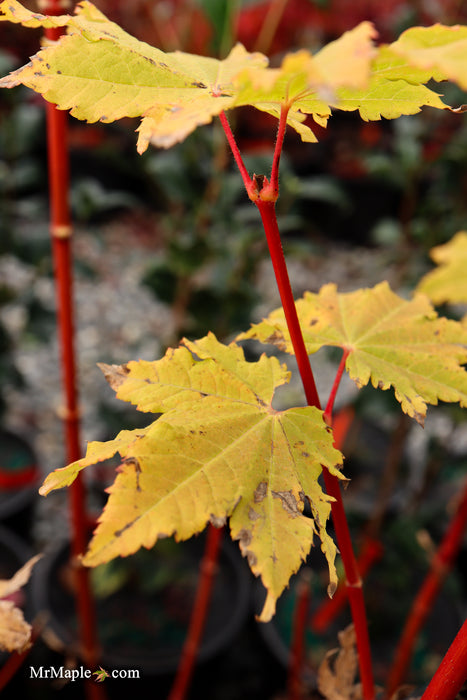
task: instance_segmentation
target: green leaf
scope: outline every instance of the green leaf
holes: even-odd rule
[[[461,230],[448,243],[432,248],[430,255],[438,267],[424,276],[417,287],[417,291],[427,295],[434,304],[451,303],[467,303],[467,278],[466,274],[467,264],[467,232]]]
[[[363,289],[348,293],[339,294],[334,284],[325,285],[318,294],[307,293],[296,304],[308,353],[313,353],[324,346],[337,346],[347,351],[346,370],[360,388],[371,381],[373,386],[385,390],[392,386],[404,412],[423,424],[428,404],[437,404],[438,400],[460,403],[463,407],[467,406],[467,373],[461,365],[467,362],[467,329],[457,322],[439,318],[426,297],[419,295],[409,302],[391,292],[388,283],[384,282],[371,289]],[[294,353],[282,309],[270,313],[267,319],[239,337],[273,343],[286,352]]]
[[[268,593],[261,619],[268,620],[274,613],[276,600],[307,554],[317,533],[329,565],[331,593],[336,585],[335,546],[325,529],[330,512],[330,498],[322,492],[318,479],[324,467],[343,479],[336,466],[341,463],[341,455],[333,446],[332,435],[324,424],[322,412],[312,407],[275,411],[271,404],[275,389],[289,380],[289,371],[274,358],[261,357],[257,363],[246,362],[239,346],[222,344],[211,334],[195,342],[185,340],[179,348],[167,352],[163,359],[153,362],[131,362],[124,367],[103,366],[107,378],[121,399],[135,404],[140,411],[163,414],[145,430],[125,431],[109,443],[91,443],[85,458],[49,475],[41,489],[42,494],[69,484],[83,468],[119,452],[123,461],[84,561],[91,567],[120,555],[129,555],[142,546],[150,548],[159,538],[174,535],[177,540],[183,540],[202,530],[209,521],[218,526],[229,518],[232,538],[238,540],[253,572],[261,577]],[[305,502],[310,504],[312,518],[302,515]]]

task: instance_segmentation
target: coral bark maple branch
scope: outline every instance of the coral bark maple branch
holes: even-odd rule
[[[69,170],[67,145],[67,114],[47,101],[46,105],[49,176],[50,224],[55,275],[63,384],[65,397],[64,416],[66,450],[68,462],[76,461],[81,455],[77,379],[74,340],[73,282],[71,252],[71,217],[69,203]],[[76,602],[80,627],[80,644],[84,660],[92,668],[98,664],[98,646],[95,610],[90,586],[89,571],[78,563],[75,569],[77,587]],[[72,556],[76,562],[86,549],[89,524],[85,509],[85,496],[82,478],[77,478],[70,489],[70,505],[72,517]],[[102,700],[106,695],[101,687],[92,682],[86,682],[86,695],[93,700]],[[43,8],[48,15],[60,14],[62,10],[58,1],[50,0]],[[46,38],[55,42],[64,31],[60,28],[45,29]]]
[[[224,115],[221,121],[250,198],[258,208],[262,221],[290,336],[308,404],[321,409],[321,405],[298,317],[283,250],[277,220],[275,206],[275,198],[271,197],[270,184],[265,178],[261,179],[264,187],[258,188],[259,178],[252,179],[242,171],[245,167],[228,122]],[[359,659],[360,678],[362,685],[364,700],[374,700],[375,690],[367,621],[361,581],[358,570],[344,508],[338,479],[323,468],[323,475],[327,493],[334,498],[331,507],[337,542],[343,561],[347,581],[348,597],[355,629]],[[283,132],[278,135],[283,139],[287,112],[285,107],[281,114]],[[278,165],[279,161],[275,150],[275,158]]]

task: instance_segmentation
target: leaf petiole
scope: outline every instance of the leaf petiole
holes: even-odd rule
[[[332,417],[335,400],[337,393],[345,368],[346,360],[350,353],[350,349],[345,348],[344,349],[337,372],[334,381],[328,400],[324,413],[324,419],[328,425],[332,425]]]

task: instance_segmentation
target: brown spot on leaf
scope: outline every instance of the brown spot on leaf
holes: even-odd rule
[[[248,516],[251,521],[255,521],[259,519],[261,517],[254,509],[250,507],[248,512]]]
[[[126,465],[133,466],[135,470],[136,480],[136,487],[135,487],[137,491],[141,491],[140,483],[139,480],[141,472],[141,467],[139,462],[137,458],[131,457],[130,457],[124,460],[123,459],[123,464]]]
[[[110,365],[103,363],[98,363],[98,367],[100,368],[103,373],[106,380],[114,391],[117,391],[119,387],[123,384],[127,377],[129,373],[128,368],[126,364],[122,365]]]
[[[243,554],[245,554],[242,549],[247,547],[251,544],[252,539],[252,535],[251,531],[244,528],[242,528],[239,532],[237,538],[235,538],[239,540],[239,544]]]
[[[254,495],[254,502],[257,503],[261,503],[265,497],[267,492],[267,482],[264,481],[259,483],[259,484],[255,490]]]
[[[299,516],[300,512],[297,506],[297,502],[291,490],[289,491],[270,491],[275,498],[279,498],[285,511],[293,518]]]
[[[255,554],[252,551],[248,551],[246,557],[247,555],[247,560],[250,567],[251,568],[255,567],[257,563],[257,558]]]
[[[210,523],[216,528],[221,528],[225,525],[227,520],[226,516],[216,516],[212,513],[210,516]]]

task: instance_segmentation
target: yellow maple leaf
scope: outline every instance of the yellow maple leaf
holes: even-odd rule
[[[348,293],[338,293],[335,284],[325,285],[318,294],[306,293],[296,304],[307,350],[311,354],[325,346],[337,346],[347,351],[346,370],[360,388],[371,381],[373,386],[385,390],[392,386],[404,411],[423,425],[427,404],[437,404],[438,400],[449,402],[459,402],[461,406],[467,406],[467,373],[462,365],[467,361],[467,329],[457,322],[439,318],[426,297],[421,294],[409,301],[392,292],[384,281],[371,289],[362,289]],[[263,342],[271,342],[287,352],[293,353],[293,349],[282,309],[278,309],[238,338],[254,338]]]
[[[467,303],[467,278],[466,274],[467,264],[467,232],[461,230],[449,242],[431,249],[430,255],[438,267],[425,275],[417,286],[417,291],[426,294],[434,304],[450,303]]]
[[[70,483],[81,469],[120,452],[122,463],[84,560],[85,565],[95,566],[118,556],[129,555],[141,547],[152,547],[159,538],[174,535],[177,540],[183,540],[202,530],[210,521],[217,525],[229,519],[232,538],[236,539],[254,574],[261,577],[268,593],[260,619],[269,620],[274,613],[277,598],[306,557],[317,534],[329,565],[331,593],[336,585],[335,546],[326,530],[331,498],[324,494],[318,481],[323,468],[343,479],[337,467],[342,461],[320,411],[312,407],[275,411],[271,404],[275,389],[289,380],[289,371],[275,359],[264,356],[256,363],[246,362],[241,348],[234,344],[225,346],[211,334],[195,342],[187,341],[155,362],[131,362],[122,367],[104,366],[105,374],[117,393],[117,398],[134,403],[140,411],[163,414],[144,430],[126,431],[110,443],[90,443],[86,457],[49,475],[41,489],[42,494]],[[311,518],[302,514],[306,503],[311,507]]]

